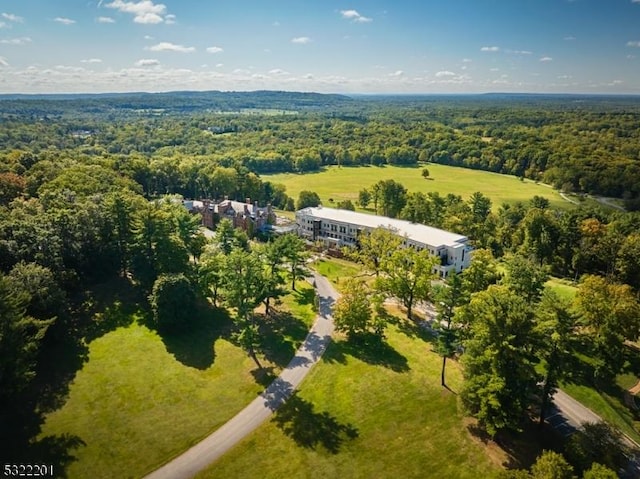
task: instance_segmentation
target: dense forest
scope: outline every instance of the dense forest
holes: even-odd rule
[[[545,182],[567,192],[586,193],[624,198],[630,207],[636,207],[640,191],[640,101],[634,97],[503,95],[416,97],[363,97],[275,92],[237,93],[185,93],[165,94],[10,97],[0,98],[0,137],[2,170],[32,177],[30,166],[45,159],[58,165],[72,162],[103,165],[136,180],[147,195],[176,192],[192,197],[215,194],[206,184],[199,185],[193,177],[207,178],[216,167],[244,167],[255,173],[316,170],[325,165],[411,165],[420,162],[432,162],[522,176]]]

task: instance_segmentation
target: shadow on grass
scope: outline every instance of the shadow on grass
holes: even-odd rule
[[[285,367],[294,356],[297,349],[304,340],[308,332],[308,328],[303,321],[299,319],[287,312],[274,312],[275,313],[267,317],[263,316],[259,318],[260,342],[258,348],[267,360],[281,367]],[[314,290],[309,290],[312,294]]]
[[[499,431],[494,438],[488,434],[476,423],[467,426],[469,433],[487,447],[492,443],[503,450],[507,457],[502,465],[508,469],[529,469],[543,450],[562,451],[563,439],[547,424],[544,429],[539,428],[536,422],[525,421],[521,432],[505,430]]]
[[[78,305],[73,314],[77,318],[84,340],[88,343],[120,327],[125,327],[131,324],[136,316],[144,317],[148,309],[146,297],[142,289],[132,283],[128,278],[116,277],[80,294],[76,300]]]
[[[358,437],[358,430],[350,424],[343,424],[327,412],[315,412],[313,404],[301,398],[294,393],[288,400],[276,413],[272,421],[288,436],[295,441],[298,446],[310,449],[322,447],[332,454],[337,454],[342,444],[347,440],[352,440]]]
[[[347,355],[351,356],[369,364],[383,366],[397,372],[405,372],[409,371],[408,360],[379,336],[372,333],[362,334],[363,335],[354,336],[345,341],[337,341],[332,344],[324,358],[327,362],[337,362],[341,364],[345,364]]]
[[[45,464],[53,468],[54,472],[53,477],[62,478],[68,478],[66,468],[77,460],[73,452],[86,444],[82,439],[74,435],[65,434],[54,436],[46,436],[30,445],[24,459],[24,462],[34,464]]]
[[[215,360],[214,342],[221,337],[229,337],[233,324],[231,319],[225,310],[215,308],[207,304],[199,304],[197,315],[184,331],[158,331],[167,350],[171,354],[180,362],[186,366],[202,370],[209,368]]]
[[[310,305],[315,305],[315,289],[304,289],[302,290],[297,290],[293,292],[294,298],[295,303],[301,306]]]
[[[412,339],[418,338],[429,343],[435,343],[437,337],[435,332],[428,323],[424,322],[420,323],[406,318],[401,318],[391,315],[387,315],[386,321],[390,324],[394,324],[401,333]]]

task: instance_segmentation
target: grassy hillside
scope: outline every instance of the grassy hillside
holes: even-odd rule
[[[476,191],[480,191],[492,200],[495,209],[502,203],[526,202],[536,195],[547,198],[554,207],[571,208],[576,207],[560,197],[559,193],[551,188],[528,180],[520,181],[517,177],[481,171],[434,164],[428,164],[430,178],[425,180],[420,174],[422,167],[330,167],[318,173],[297,174],[293,173],[270,175],[263,175],[264,179],[276,183],[281,183],[286,186],[288,195],[297,198],[300,191],[309,190],[317,192],[326,206],[331,206],[330,198],[335,202],[345,199],[357,200],[359,190],[371,186],[379,180],[392,179],[404,185],[409,191],[438,192],[443,195],[451,193],[458,194],[466,198]]]
[[[145,326],[144,318],[134,315],[124,326],[110,331],[89,343],[87,359],[69,386],[69,393],[62,407],[48,415],[40,437],[68,435],[77,438],[84,443],[72,452],[76,459],[65,471],[70,478],[115,478],[140,477],[176,456],[223,424],[254,399],[263,389],[264,374],[257,374],[256,365],[245,352],[230,340],[230,321],[222,310],[203,309],[188,332],[175,336],[163,336]],[[265,328],[261,362],[275,375],[286,365],[305,336],[314,316],[312,311],[313,291],[310,285],[301,281],[298,290],[284,298],[279,322]]]
[[[344,341],[332,343],[321,362],[307,377],[298,395],[278,412],[273,420],[264,424],[253,434],[198,477],[203,478],[235,477],[252,478],[324,478],[329,477],[352,478],[491,478],[501,468],[492,462],[486,448],[469,433],[459,408],[456,392],[461,386],[461,373],[457,363],[450,362],[448,377],[453,392],[439,386],[441,360],[424,340],[421,332],[406,324],[391,329],[388,333],[388,343],[381,347],[355,346]]]

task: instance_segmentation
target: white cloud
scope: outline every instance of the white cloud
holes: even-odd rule
[[[570,36],[565,36],[564,39],[566,41],[573,41],[577,39],[573,36],[569,35]]]
[[[449,77],[455,76],[457,75],[453,72],[449,71],[439,71],[434,75],[438,78]]]
[[[214,54],[223,52],[224,50],[223,48],[216,46],[211,46],[206,49],[207,52],[210,53]]]
[[[62,17],[58,17],[54,18],[54,20],[55,22],[60,23],[65,25],[69,25],[77,23],[75,22],[77,21],[68,18]]]
[[[513,50],[508,52],[511,53],[521,55],[532,55],[533,53],[532,51],[524,50]]]
[[[464,63],[471,63],[472,61],[472,60],[468,58],[465,58],[461,61]]]
[[[544,56],[539,59],[540,62],[549,62],[553,61],[553,58],[548,56]]]
[[[342,17],[356,23],[368,23],[373,21],[372,18],[361,15],[358,11],[352,9],[350,10],[344,10],[340,11]]]
[[[5,44],[10,45],[21,46],[32,42],[32,39],[29,37],[22,37],[18,38],[6,39],[0,40],[0,44]]]
[[[630,47],[633,47],[640,48],[640,41],[628,41],[626,45]]]
[[[99,23],[107,24],[111,23],[115,23],[115,21],[113,18],[106,16],[99,16],[101,17],[97,17],[96,21]]]
[[[0,21],[0,29],[4,28],[8,26],[5,22]]]
[[[400,77],[404,75],[404,71],[402,70],[398,70],[394,72],[389,74],[390,77]]]
[[[159,60],[155,59],[141,59],[135,62],[135,66],[140,67],[158,66],[160,64]]]
[[[146,40],[154,40],[154,37],[153,37],[149,35],[145,35],[144,38]]]
[[[480,51],[485,52],[497,52],[501,49],[497,46],[484,46],[482,47],[481,47]]]
[[[631,0],[631,3],[640,3],[640,0]]]
[[[5,58],[0,56],[0,66],[4,67],[8,67],[9,65]]]
[[[18,23],[23,23],[24,20],[23,17],[18,16],[10,13],[2,13],[1,16],[7,20]]]
[[[188,47],[181,45],[175,44],[168,42],[161,42],[157,44],[150,47],[147,47],[144,49],[156,52],[169,51],[183,53],[190,53],[195,51],[195,47]]]
[[[496,72],[500,71],[500,69],[498,68],[493,67],[495,68],[490,68],[491,73],[492,72]]]
[[[224,66],[224,65],[223,63],[219,63],[215,65],[217,67],[215,68],[220,68]]]
[[[175,23],[175,15],[166,15],[166,5],[162,4],[155,4],[150,0],[144,0],[136,2],[127,2],[120,0],[115,0],[110,3],[106,4],[105,7],[117,10],[124,13],[128,13],[134,15],[134,22],[142,24],[156,24],[164,22],[170,24]]]
[[[308,73],[303,76],[303,79],[308,80],[313,80],[314,78],[314,76],[312,74]]]
[[[572,79],[572,76],[570,75],[561,75],[556,78],[563,80],[567,80]]]
[[[311,38],[304,36],[302,37],[295,37],[291,39],[291,42],[297,44],[307,44],[311,42],[312,41]]]
[[[286,71],[278,68],[277,68],[269,71],[268,73],[272,75],[287,75],[290,73]]]
[[[88,64],[102,63],[102,60],[98,58],[91,58],[89,59],[85,59],[81,60],[81,63],[90,63]]]

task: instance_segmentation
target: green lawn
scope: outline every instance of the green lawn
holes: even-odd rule
[[[568,280],[552,277],[545,283],[545,287],[556,293],[559,297],[567,300],[571,302],[574,298],[576,294],[577,290],[577,286],[572,282]]]
[[[374,350],[354,347],[343,341],[332,343],[321,361],[302,384],[301,391],[269,421],[198,477],[203,478],[328,478],[461,478],[494,477],[500,467],[491,462],[484,446],[472,437],[465,426],[465,420],[459,409],[457,395],[439,386],[441,360],[411,327],[406,335],[394,326],[388,333],[388,346]],[[449,362],[448,380],[453,391],[461,388],[461,374],[457,363]]]
[[[289,196],[297,198],[300,191],[309,190],[317,192],[325,206],[331,206],[330,198],[335,202],[345,199],[357,200],[359,190],[370,187],[379,180],[393,179],[404,185],[409,191],[438,192],[443,195],[450,193],[458,194],[466,198],[476,191],[480,191],[493,201],[494,209],[504,202],[511,203],[518,201],[526,202],[536,195],[548,198],[553,206],[563,208],[571,208],[576,207],[560,197],[559,193],[550,187],[527,180],[521,181],[513,176],[435,164],[427,164],[431,178],[425,180],[420,174],[422,167],[397,167],[393,166],[375,167],[329,167],[318,173],[295,174],[289,173],[270,175],[262,175],[265,180],[285,185]]]
[[[78,437],[84,444],[72,452],[77,460],[66,469],[69,478],[114,478],[140,477],[176,456],[223,424],[255,398],[265,388],[261,383],[264,375],[256,375],[256,366],[246,353],[228,340],[229,321],[222,312],[203,309],[202,316],[190,332],[179,336],[163,337],[144,325],[144,321],[134,315],[124,326],[107,332],[89,343],[87,360],[71,382],[68,396],[62,407],[47,416],[40,437],[67,435]],[[304,337],[313,318],[311,286],[301,283],[299,292],[285,297],[279,309],[280,315],[265,327],[262,361],[270,375],[277,374],[282,366],[288,362]]]
[[[341,285],[347,279],[362,275],[363,273],[362,267],[358,264],[350,261],[336,258],[327,257],[315,261],[312,266],[319,273],[324,276],[339,290]],[[363,278],[368,279],[368,277]]]

